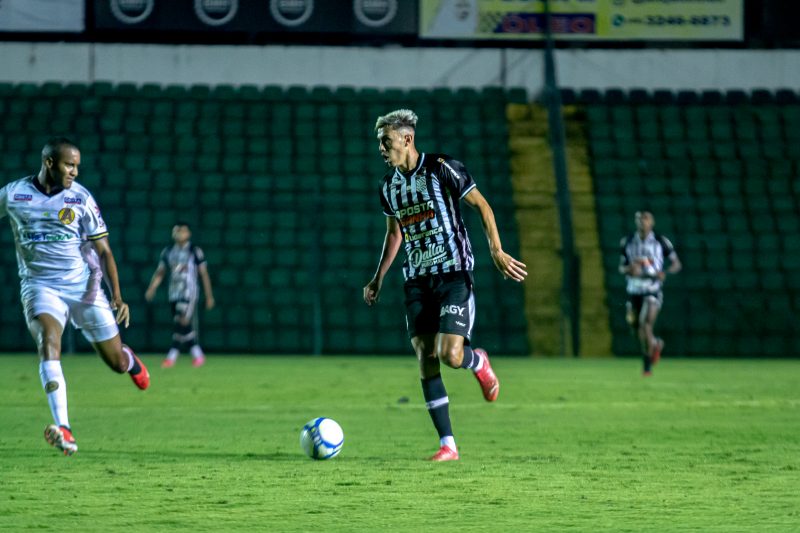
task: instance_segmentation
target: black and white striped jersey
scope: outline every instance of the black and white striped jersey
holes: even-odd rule
[[[442,154],[429,154],[421,153],[416,168],[405,173],[396,168],[384,177],[380,190],[381,203],[386,216],[394,217],[398,220],[404,238],[406,258],[402,268],[406,280],[426,275],[472,270],[474,263],[473,253],[461,215],[460,200],[477,185],[462,163]]]
[[[637,231],[621,240],[621,265],[629,265],[638,261],[642,266],[642,275],[636,276],[626,275],[627,283],[626,289],[628,294],[657,294],[661,289],[663,282],[656,277],[658,273],[663,271],[666,259],[674,260],[676,254],[672,243],[664,236],[651,231],[643,240]]]
[[[160,262],[166,271],[170,273],[168,296],[170,302],[195,302],[198,298],[199,289],[198,282],[199,267],[206,262],[202,249],[189,242],[182,246],[174,244],[163,249],[160,258]]]

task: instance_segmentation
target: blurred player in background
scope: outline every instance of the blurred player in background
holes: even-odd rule
[[[384,177],[379,191],[386,222],[386,233],[380,261],[375,275],[363,289],[364,300],[369,305],[377,303],[383,280],[401,245],[405,244],[406,258],[403,268],[407,329],[420,364],[421,382],[426,405],[440,438],[440,449],[431,459],[435,461],[457,460],[459,456],[451,427],[448,396],[440,374],[440,362],[452,368],[465,368],[473,371],[487,401],[497,400],[499,385],[485,350],[470,346],[475,313],[472,272],[474,259],[466,230],[461,217],[461,200],[479,213],[495,266],[507,278],[520,282],[527,276],[526,266],[503,251],[492,210],[462,163],[442,154],[419,153],[415,145],[416,114],[412,110],[400,109],[378,118],[375,126],[381,156],[392,169]]]
[[[90,192],[76,181],[81,153],[75,144],[64,138],[51,138],[42,149],[42,165],[39,173],[7,184],[0,191],[0,215],[9,217],[16,245],[19,274],[21,281],[21,299],[28,328],[36,344],[40,358],[40,375],[55,424],[45,427],[45,439],[68,456],[78,449],[68,418],[66,384],[61,365],[61,338],[66,323],[69,319],[83,334],[110,368],[119,373],[129,373],[138,389],[147,389],[150,381],[147,369],[129,347],[121,343],[118,324],[129,325],[129,310],[121,295],[116,263],[108,241],[108,232],[99,208]],[[111,290],[111,303],[107,298],[82,248],[84,235],[93,250],[95,260],[99,262],[101,277],[104,270]]]
[[[174,327],[172,345],[161,367],[168,368],[173,366],[182,350],[188,349],[193,359],[193,366],[198,367],[205,363],[205,355],[198,342],[198,323],[196,310],[199,293],[198,274],[202,281],[205,298],[206,310],[212,309],[215,304],[211,283],[203,250],[191,243],[191,230],[187,222],[177,222],[172,230],[173,245],[167,247],[162,251],[159,264],[146,291],[145,297],[148,302],[152,301],[167,272],[170,273],[168,296],[172,309],[174,320]]]
[[[659,362],[664,346],[664,340],[654,335],[654,327],[663,302],[662,286],[667,274],[675,274],[681,270],[682,265],[670,241],[665,237],[654,232],[655,219],[650,211],[637,211],[635,215],[635,223],[637,231],[621,240],[621,254],[619,272],[626,276],[628,300],[626,306],[626,319],[634,334],[639,340],[643,356],[643,375],[648,376],[652,374],[652,366]],[[664,269],[667,258],[670,262],[668,269]]]

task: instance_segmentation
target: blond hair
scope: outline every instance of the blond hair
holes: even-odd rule
[[[389,128],[395,130],[408,129],[415,130],[418,119],[418,117],[411,109],[399,109],[379,117],[376,122],[375,127],[376,132],[382,128]]]

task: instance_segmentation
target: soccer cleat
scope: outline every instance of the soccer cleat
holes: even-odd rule
[[[123,344],[122,348],[129,356],[133,357],[142,370],[137,375],[130,374],[130,376],[135,385],[141,390],[146,390],[150,384],[150,375],[145,365],[135,354],[129,346]]]
[[[645,377],[650,377],[653,375],[652,372],[653,371],[647,370],[645,371],[643,371],[642,376]]]
[[[175,364],[175,360],[167,358],[165,359],[164,359],[161,365],[162,368],[170,368],[174,366]]]
[[[457,451],[445,445],[440,447],[439,451],[430,458],[430,460],[435,462],[452,461],[459,460],[459,455]]]
[[[205,356],[200,356],[198,357],[194,357],[192,362],[192,366],[195,367],[200,367],[204,365],[205,363]]]
[[[664,346],[664,340],[658,337],[652,351],[651,362],[653,365],[657,364],[660,360],[661,354],[663,350]]]
[[[53,424],[47,426],[44,432],[44,436],[47,442],[61,451],[66,455],[71,455],[78,451],[78,447],[70,429],[65,426],[58,426]]]
[[[483,363],[481,369],[473,373],[480,384],[485,400],[491,402],[497,399],[499,392],[499,382],[492,368],[486,351],[480,348],[477,348],[473,351],[483,358]]]

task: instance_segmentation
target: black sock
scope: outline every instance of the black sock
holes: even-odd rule
[[[134,356],[130,354],[131,355],[129,356],[133,358],[133,364],[130,370],[129,369],[129,374],[133,375],[137,375],[142,372],[142,369],[137,359],[132,357]]]
[[[461,368],[470,369],[474,369],[477,365],[481,357],[474,353],[473,349],[469,345],[465,345],[463,351],[463,357],[461,365]]]
[[[646,372],[650,372],[651,370],[652,363],[651,362],[651,358],[648,356],[643,356],[643,361],[644,371]]]
[[[440,439],[446,436],[452,436],[451,423],[449,413],[449,400],[440,374],[433,377],[421,380],[422,389],[427,408]]]

